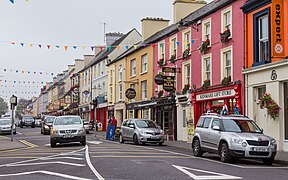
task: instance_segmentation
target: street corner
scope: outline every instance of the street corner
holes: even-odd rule
[[[0,148],[0,152],[14,151],[17,150],[30,147],[36,147],[36,145],[30,144],[25,141],[19,140],[21,141],[15,140],[11,141],[10,139],[4,136],[0,136],[0,144],[1,144]]]

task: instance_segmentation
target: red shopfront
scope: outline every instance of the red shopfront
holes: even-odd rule
[[[108,108],[107,103],[101,103],[103,104],[99,104],[97,108],[97,118],[96,118],[98,123],[101,122],[102,124],[102,131],[106,131],[107,129],[107,121],[108,117],[107,116]],[[92,121],[93,123],[94,119],[95,114],[94,116],[95,111],[94,106],[92,106],[93,108],[90,112],[91,121],[90,119],[91,123]]]
[[[197,90],[192,93],[192,98],[194,109],[194,117],[195,121],[194,125],[195,127],[201,115],[205,113],[209,110],[212,113],[216,113],[220,114],[224,105],[226,105],[228,110],[228,114],[234,114],[236,109],[240,114],[244,113],[242,112],[243,108],[241,100],[241,83],[235,83],[237,84],[233,84],[226,86],[216,87],[212,87],[206,90]]]

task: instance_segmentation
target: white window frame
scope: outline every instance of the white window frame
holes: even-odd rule
[[[188,84],[191,84],[192,81],[191,80],[192,76],[191,78],[192,73],[191,68],[191,61],[187,61],[183,63],[182,64],[182,89],[186,83],[187,84],[186,80],[187,82],[187,73],[186,68],[189,64],[190,68],[190,72],[189,74],[190,78],[190,82],[189,80]]]
[[[212,29],[211,18],[209,18],[205,19],[202,23],[202,41],[206,41],[207,37],[206,39],[207,35],[209,35],[210,44],[209,47],[211,44],[211,39],[212,41],[211,35]],[[209,34],[207,33],[206,32],[206,24],[210,23],[208,24],[210,24],[210,30]]]
[[[212,73],[212,68],[213,70],[212,65],[212,54],[210,53],[206,55],[203,55],[202,58],[202,80],[201,84],[202,83],[208,78],[204,78],[204,74],[206,74],[206,64],[205,59],[210,58],[210,85],[212,85],[212,76],[213,78]]]
[[[176,34],[174,37],[173,35],[170,39],[170,59],[171,57],[171,56],[175,54],[177,59],[177,38]],[[175,39],[175,49],[174,47],[174,43],[173,42]],[[173,51],[175,51],[176,49],[176,52]]]
[[[120,83],[123,79],[123,66],[121,63],[119,66],[119,81]]]
[[[162,41],[158,43],[158,60],[164,58],[164,62],[165,60],[165,41]],[[160,44],[164,44],[162,46],[162,50]],[[160,51],[163,50],[163,52]]]
[[[143,100],[147,100],[148,95],[147,92],[147,80],[146,80],[142,81],[141,82],[141,99]],[[145,82],[146,86],[145,85],[145,89],[143,89],[144,82]]]
[[[118,100],[118,101],[122,101],[123,97],[123,84],[121,83],[119,83],[118,88],[119,92],[118,90],[119,94],[118,97],[119,95]]]
[[[258,51],[259,55],[259,60],[262,60],[258,62],[260,62],[265,61],[265,59],[264,59],[260,58],[262,57],[261,52],[261,42],[267,43],[265,42],[268,42],[269,43],[269,17],[267,13],[266,15],[264,15],[258,18],[258,41],[259,45],[258,45],[259,47]],[[261,26],[260,20],[264,18],[264,17],[268,18],[267,21],[268,19],[268,28],[267,33],[268,31],[267,37],[261,39],[260,37],[261,35],[261,28],[260,24]],[[266,61],[267,60],[268,61],[269,61],[269,57],[267,57]],[[268,52],[269,50],[269,44],[268,45]]]
[[[141,56],[141,74],[147,73],[148,71],[148,54],[147,53]],[[143,66],[147,69],[146,70],[142,70],[144,69]],[[146,63],[145,61],[146,59]],[[145,57],[147,58],[144,58]]]
[[[231,81],[233,81],[233,50],[232,46],[231,46],[221,49],[221,81],[225,76],[226,60],[224,54],[229,51],[231,52]]]
[[[136,75],[136,59],[133,59],[130,61],[131,65],[131,72],[130,76],[133,77],[137,76]],[[135,66],[132,65],[134,64]],[[133,63],[133,62],[134,62],[135,63]]]
[[[188,44],[190,44],[190,53],[191,51],[191,44],[192,46],[191,39],[192,35],[191,34],[192,30],[191,32],[191,27],[190,27],[186,29],[182,32],[182,52],[183,52],[188,48]],[[190,37],[190,41],[189,39],[187,43],[186,37],[186,34],[188,34],[189,32]]]
[[[227,8],[222,11],[221,12],[221,18],[222,16],[221,21],[221,33],[222,33],[226,30],[225,19],[225,13],[226,15],[229,11],[230,13],[230,24],[229,28],[230,30],[230,34],[231,34],[229,38],[232,38],[233,20],[233,15],[232,6],[231,6]]]

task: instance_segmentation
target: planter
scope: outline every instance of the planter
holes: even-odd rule
[[[225,85],[223,86],[229,85],[229,84],[231,81],[231,76],[227,76],[229,77],[224,77],[221,82],[221,85]]]
[[[187,59],[188,58],[190,53],[190,49],[186,49],[183,53],[182,57],[183,59]]]
[[[205,53],[208,48],[209,44],[210,46],[210,41],[208,38],[207,40],[202,42],[199,48],[199,50],[201,53]]]
[[[182,90],[182,94],[185,95],[189,89],[190,87],[190,85],[189,84],[185,84],[185,85]]]
[[[229,40],[229,38],[231,35],[231,33],[229,29],[225,30],[222,34],[221,32],[220,35],[221,42],[225,42]]]
[[[172,63],[175,63],[176,61],[176,55],[172,55],[170,59],[171,64]]]
[[[164,66],[164,58],[160,59],[158,61],[158,66],[160,67]]]
[[[277,118],[275,117],[279,117],[279,113],[281,109],[277,103],[272,99],[270,94],[266,92],[265,92],[261,98],[259,100],[261,110],[262,109],[266,108],[267,110],[268,115],[274,120]]]
[[[202,90],[207,90],[210,85],[210,80],[205,80],[202,86],[201,87]]]
[[[164,93],[163,89],[162,91],[161,89],[158,94],[158,98],[162,97]]]

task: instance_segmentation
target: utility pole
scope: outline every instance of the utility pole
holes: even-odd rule
[[[14,110],[16,105],[17,107],[17,97],[13,95],[12,95],[10,99],[11,108],[12,112],[11,127],[11,141],[13,141],[13,137],[14,123]]]

